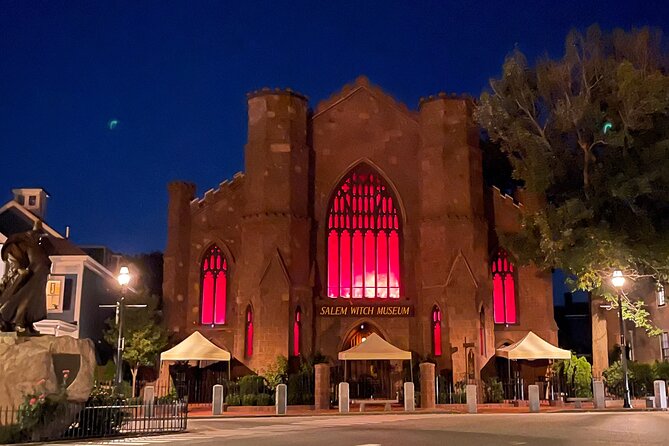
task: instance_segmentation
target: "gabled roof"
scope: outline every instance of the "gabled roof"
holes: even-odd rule
[[[339,352],[338,357],[339,360],[407,360],[411,359],[411,352],[402,350],[386,341],[377,334],[373,332],[361,343],[343,352]]]
[[[37,221],[42,220],[13,199],[0,207],[0,232],[7,237],[14,234],[27,231],[31,229]],[[56,238],[63,239],[64,237],[58,232],[47,224],[42,221],[42,229],[48,234]]]
[[[334,94],[329,98],[321,101],[317,106],[312,119],[316,119],[321,115],[332,108],[359,93],[365,91],[382,103],[387,105],[394,109],[412,121],[417,123],[417,117],[416,112],[409,110],[407,106],[403,103],[398,101],[380,88],[370,83],[369,79],[364,76],[360,76],[351,84],[347,84],[338,92]]]

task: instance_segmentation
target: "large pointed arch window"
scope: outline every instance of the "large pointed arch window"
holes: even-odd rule
[[[441,334],[442,314],[440,308],[434,305],[432,312],[432,330],[433,352],[434,356],[442,356],[442,338]]]
[[[515,275],[515,267],[504,250],[500,249],[496,255],[492,262],[493,296],[493,312],[495,324],[517,324],[516,292]]]
[[[400,297],[400,248],[401,218],[396,197],[387,183],[381,176],[368,166],[360,165],[348,174],[339,185],[331,198],[327,222],[327,293],[330,298],[387,298],[396,299]]]
[[[226,323],[227,289],[227,279],[228,267],[227,262],[220,248],[213,244],[204,255],[201,264],[201,323],[205,325],[218,325]]]

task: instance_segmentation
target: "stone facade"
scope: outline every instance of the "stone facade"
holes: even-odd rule
[[[164,267],[164,307],[169,327],[180,339],[197,329],[252,370],[261,370],[278,355],[291,356],[294,316],[297,307],[301,310],[301,355],[320,352],[334,361],[356,329],[365,323],[398,348],[411,350],[424,358],[432,353],[432,307],[438,306],[442,313],[442,355],[437,358],[438,370],[451,370],[455,379],[464,379],[473,354],[475,377],[494,356],[495,349],[505,343],[518,341],[530,329],[551,343],[557,344],[557,330],[553,317],[551,277],[533,267],[518,267],[516,282],[518,324],[507,326],[493,324],[491,257],[497,250],[495,228],[508,232],[517,230],[523,206],[496,190],[484,188],[478,130],[472,118],[472,100],[443,94],[422,100],[418,112],[408,109],[362,77],[310,111],[306,97],[289,90],[263,90],[248,95],[248,141],[245,148],[245,172],[196,198],[194,185],[180,181],[169,184],[168,239]],[[362,162],[382,176],[394,191],[401,213],[401,295],[399,299],[332,299],[327,296],[327,216],[333,192],[344,176]],[[205,326],[200,324],[202,255],[214,243],[222,250],[228,263],[227,318],[225,325]],[[349,306],[402,305],[411,307],[410,317],[319,316],[322,306],[345,304]],[[245,353],[246,308],[253,309],[254,351],[249,358]],[[485,348],[479,348],[482,334]]]

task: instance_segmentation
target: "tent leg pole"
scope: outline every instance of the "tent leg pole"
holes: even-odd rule
[[[411,381],[413,384],[414,380],[413,377],[413,372],[412,359],[410,359],[410,373]]]
[[[228,364],[228,381],[231,381],[231,367],[230,362],[231,362],[229,359]]]
[[[511,396],[511,362],[510,358],[507,358],[507,364],[508,382],[509,396]],[[515,390],[514,392],[514,397],[515,395]]]
[[[344,364],[344,381],[347,382],[347,362],[345,359]]]

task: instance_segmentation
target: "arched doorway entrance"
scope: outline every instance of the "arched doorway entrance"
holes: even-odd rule
[[[350,397],[354,399],[387,398],[395,398],[393,382],[397,380],[397,374],[401,377],[402,361],[376,360],[347,361],[346,379],[349,384]],[[385,340],[385,336],[372,324],[368,322],[362,322],[349,332],[342,345],[341,351],[347,350],[366,341],[367,337],[374,333]]]

